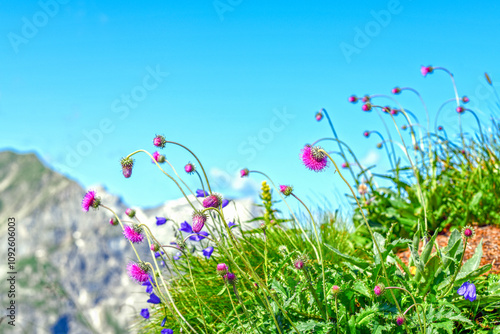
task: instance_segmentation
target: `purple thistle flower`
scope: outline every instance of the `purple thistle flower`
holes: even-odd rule
[[[193,165],[195,164],[189,163],[187,164],[186,164],[184,168],[186,173],[191,174],[195,172],[196,170],[195,166]]]
[[[237,279],[234,273],[228,272],[223,277],[226,282],[230,284],[235,284]]]
[[[240,175],[241,177],[245,177],[248,176],[250,171],[246,168],[245,168],[241,170],[240,171]]]
[[[86,193],[83,199],[81,204],[83,211],[88,212],[90,207],[97,209],[100,204],[100,200],[96,195],[95,191],[90,190]]]
[[[464,282],[461,287],[457,290],[457,293],[462,296],[464,296],[465,299],[470,301],[472,302],[476,300],[476,288],[474,284],[467,281],[468,282]]]
[[[405,319],[402,315],[398,315],[396,319],[396,322],[398,326],[400,326],[404,323]]]
[[[136,212],[136,211],[130,208],[127,208],[125,212],[125,214],[131,218],[133,218],[135,216]]]
[[[159,334],[172,334],[174,333],[172,329],[166,328],[167,329],[162,329],[161,333]]]
[[[216,268],[217,273],[222,276],[228,272],[228,268],[226,264],[224,263],[219,263]]]
[[[209,193],[201,189],[197,189],[196,192],[196,197],[205,197],[209,195]]]
[[[143,264],[139,264],[132,262],[128,264],[127,269],[129,276],[133,279],[140,283],[142,283],[146,282],[149,278],[150,277],[147,272],[149,268],[145,265]]]
[[[204,256],[208,259],[209,259],[212,254],[214,250],[215,249],[211,246],[208,247],[202,251]]]
[[[286,197],[287,197],[292,194],[293,190],[294,189],[290,186],[286,185],[280,185],[279,188],[280,188],[280,192]]]
[[[193,232],[191,225],[185,221],[182,223],[181,224],[181,228],[180,226],[179,230],[185,232],[189,234],[192,234]]]
[[[301,159],[304,165],[309,169],[318,172],[324,170],[327,166],[327,157],[324,153],[320,151],[321,147],[313,147],[307,144],[301,151]]]
[[[202,213],[199,211],[195,211],[193,215],[193,228],[192,228],[194,233],[199,233],[204,226],[205,223],[207,219],[206,215]]]
[[[122,169],[122,174],[123,174],[125,178],[130,178],[130,177],[132,173],[132,169],[134,164],[134,160],[132,158],[128,157],[129,158],[122,158],[120,162]]]
[[[146,301],[149,303],[155,304],[159,304],[161,303],[161,299],[156,295],[153,293],[151,293],[150,298]]]
[[[194,241],[198,242],[202,240],[210,234],[205,231],[201,231],[195,235],[190,236],[189,239]]]
[[[158,147],[163,148],[165,147],[166,141],[165,137],[161,135],[156,135],[153,141],[154,146]]]
[[[150,315],[149,316],[149,312],[147,308],[143,309],[142,309],[140,313],[142,317],[146,318],[144,319],[149,319]]]
[[[125,237],[133,243],[139,243],[143,241],[144,237],[142,233],[142,229],[136,225],[133,226],[135,227],[125,226],[124,229],[123,233]]]
[[[165,224],[167,220],[166,218],[162,217],[156,217],[156,225],[160,226],[161,225]]]
[[[203,202],[203,207],[206,208],[217,208],[221,205],[222,199],[219,195],[214,194],[205,198]]]

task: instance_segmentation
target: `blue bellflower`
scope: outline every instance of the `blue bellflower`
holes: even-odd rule
[[[156,223],[158,226],[161,225],[165,224],[167,220],[166,218],[162,217],[156,217]]]
[[[146,318],[144,319],[149,319],[150,315],[149,316],[149,312],[147,308],[143,309],[142,309],[140,313],[142,317]]]
[[[205,197],[209,195],[209,193],[201,189],[197,189],[196,192],[196,197]]]
[[[172,329],[164,328],[166,329],[162,329],[161,334],[172,334],[174,333]]]
[[[204,256],[207,257],[208,260],[212,254],[214,250],[215,249],[211,246],[208,247],[202,251]]]
[[[156,295],[153,293],[151,293],[150,298],[146,301],[149,303],[155,304],[159,304],[161,303],[161,299]]]
[[[472,302],[476,300],[476,288],[474,284],[467,281],[468,282],[464,282],[461,287],[457,290],[457,293],[462,296],[464,296],[465,299],[470,301]]]

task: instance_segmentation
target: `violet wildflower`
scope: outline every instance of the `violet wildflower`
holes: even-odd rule
[[[157,258],[165,254],[164,253],[163,251],[157,251],[157,253],[156,251],[154,255],[155,257],[156,258]]]
[[[422,66],[420,70],[421,70],[421,74],[425,77],[427,74],[432,73],[434,69],[433,68],[432,66]]]
[[[228,268],[226,264],[224,263],[218,263],[216,269],[218,274],[222,276],[228,272]]]
[[[139,264],[132,262],[127,265],[127,270],[130,277],[136,281],[140,283],[144,283],[148,280],[150,276],[148,274],[149,267],[143,263],[139,263]]]
[[[182,253],[181,252],[177,252],[173,257],[173,259],[177,261],[178,260],[182,257]]]
[[[207,219],[207,216],[200,211],[195,211],[193,215],[193,232],[195,233],[199,233],[204,226],[205,223]]]
[[[95,196],[96,195],[95,191],[91,190],[85,194],[81,204],[83,211],[88,212],[90,207],[94,208],[92,209],[97,209],[100,204],[100,198]]]
[[[226,282],[233,285],[235,284],[237,279],[234,273],[228,272],[223,277]]]
[[[166,328],[164,330],[163,328],[160,334],[172,334],[174,333],[172,329]]]
[[[161,326],[162,327],[164,327],[167,319],[167,315],[162,321]],[[173,331],[169,333],[169,334],[173,334]],[[161,333],[163,334],[163,332]]]
[[[154,146],[162,148],[164,148],[166,143],[165,137],[161,135],[156,135],[153,141]]]
[[[398,315],[396,319],[396,322],[398,326],[401,326],[405,321],[405,319],[403,315]]]
[[[140,313],[142,317],[146,318],[144,319],[149,319],[150,316],[149,311],[146,307],[145,309],[142,309]]]
[[[250,171],[246,168],[245,168],[241,170],[240,171],[240,175],[241,177],[245,177],[248,176]]]
[[[457,293],[462,296],[464,296],[465,299],[470,301],[471,302],[475,301],[476,299],[476,288],[474,284],[467,281],[463,283],[461,287],[457,290]]]
[[[327,166],[327,162],[328,162],[326,154],[323,152],[321,147],[316,146],[312,147],[311,145],[306,145],[301,151],[300,157],[304,165],[309,169],[313,171],[318,172],[324,170]]]
[[[234,227],[235,225],[236,227],[236,223],[234,222],[228,222],[228,226],[230,229]]]
[[[222,208],[224,208],[228,205],[229,201],[230,200],[224,199],[223,198],[221,205]]]
[[[192,234],[193,232],[191,225],[185,221],[181,223],[179,230],[185,232],[189,234]]]
[[[280,185],[280,191],[283,195],[287,197],[292,194],[293,190],[294,189],[290,186],[286,185]]]
[[[214,250],[215,249],[211,246],[208,247],[202,250],[203,255],[208,259],[209,259],[212,254]]]
[[[153,293],[151,293],[150,298],[146,301],[149,303],[155,304],[159,304],[161,303],[161,299],[156,295]]]
[[[159,226],[165,224],[168,219],[164,217],[156,217],[156,225]]]
[[[132,227],[128,225],[124,227],[124,229],[123,233],[125,237],[133,243],[139,243],[143,241],[144,237],[143,233],[142,228],[135,224]]]
[[[190,163],[186,164],[184,168],[186,173],[191,174],[193,174],[196,170],[195,165],[189,162]]]
[[[206,208],[217,208],[221,205],[222,199],[220,195],[216,194],[212,194],[204,199],[203,202],[203,207]]]
[[[132,158],[128,157],[124,158],[122,158],[120,162],[121,164],[122,170],[122,174],[123,174],[125,178],[130,178],[130,177],[132,173],[132,169],[134,164],[134,160]]]
[[[201,231],[195,235],[192,235],[188,238],[191,240],[198,242],[204,239],[209,235],[209,233],[205,231]]]
[[[196,197],[204,197],[209,195],[209,193],[201,189],[197,189],[196,192]]]
[[[146,293],[151,294],[153,291],[153,287],[154,283],[152,278],[153,277],[149,276],[149,279],[145,282],[142,283],[142,286],[146,286]]]

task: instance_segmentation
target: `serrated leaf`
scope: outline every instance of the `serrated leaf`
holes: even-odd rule
[[[479,267],[481,258],[482,258],[482,246],[483,240],[482,238],[480,242],[478,245],[475,250],[474,254],[462,267],[459,273],[459,274],[463,272],[464,273],[466,274],[475,270]]]
[[[332,251],[337,255],[346,261],[362,269],[366,269],[369,265],[369,263],[365,261],[342,253],[338,250],[335,248],[325,243],[324,245]]]
[[[373,297],[372,296],[371,291],[367,286],[365,282],[363,281],[358,280],[353,284],[352,289],[361,294],[369,298]]]
[[[444,329],[447,333],[452,334],[453,334],[453,330],[454,326],[453,322],[449,321],[445,321],[447,322],[440,322],[431,324],[430,328],[437,329]]]

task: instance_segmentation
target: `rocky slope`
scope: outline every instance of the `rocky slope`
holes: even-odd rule
[[[15,327],[8,325],[9,318],[2,318],[0,333],[120,333],[129,332],[128,328],[136,320],[141,308],[147,307],[145,289],[130,280],[126,273],[126,264],[136,257],[123,235],[120,226],[111,226],[108,222],[111,215],[101,208],[97,211],[82,212],[80,205],[82,198],[86,191],[77,183],[49,169],[33,154],[21,154],[5,151],[0,153],[0,278],[0,304],[3,310],[0,316],[5,314],[6,307],[12,298],[8,298],[9,287],[6,283],[8,269],[7,258],[7,225],[9,217],[14,217],[16,222],[16,312]],[[137,211],[138,217],[151,228],[158,239],[167,243],[173,238],[175,224],[190,218],[192,210],[184,198],[168,202],[157,208]],[[251,199],[233,201],[223,210],[227,218],[245,221],[258,213]],[[126,207],[119,197],[109,194],[102,187],[94,187],[104,204],[123,216]],[[165,216],[173,220],[162,226],[155,226],[155,216]],[[146,244],[140,244],[142,256],[149,256]]]

